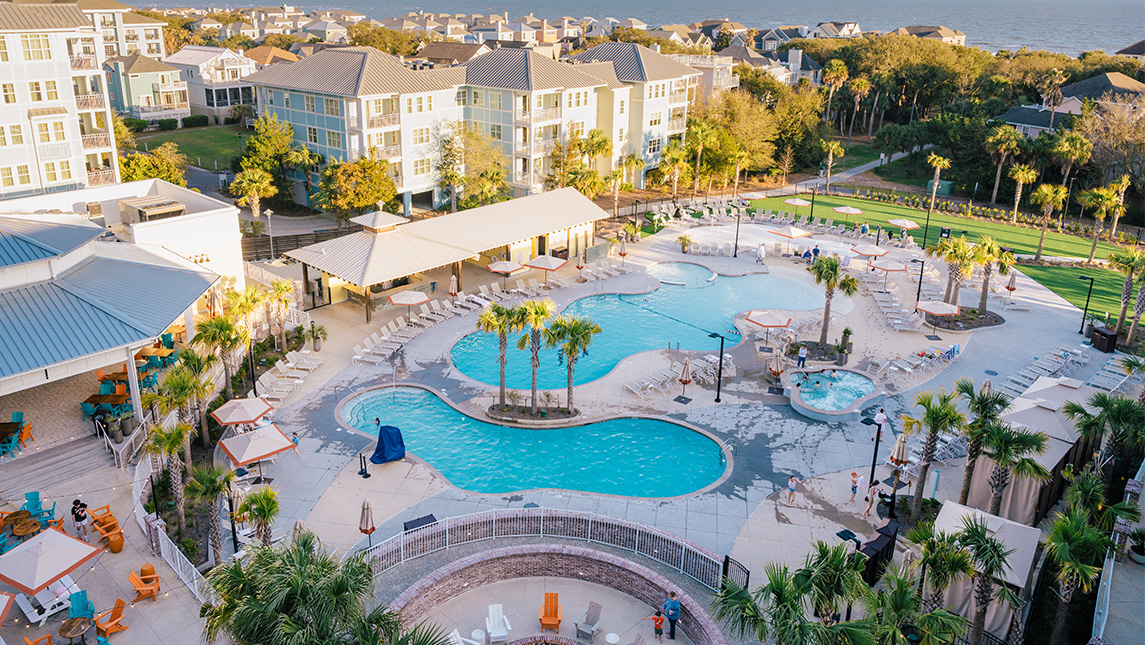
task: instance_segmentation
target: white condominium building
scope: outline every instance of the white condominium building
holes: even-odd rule
[[[76,4],[102,34],[105,57],[128,56],[138,53],[153,59],[160,60],[166,57],[162,30],[167,22],[135,13],[132,7],[113,0],[76,0]]]

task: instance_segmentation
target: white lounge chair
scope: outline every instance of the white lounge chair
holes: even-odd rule
[[[434,300],[430,302],[432,309],[433,313],[446,318],[452,318],[455,314],[451,311],[442,307],[441,301],[437,300]]]
[[[356,364],[363,362],[374,364],[379,364],[385,362],[386,359],[376,355],[369,353],[361,347],[361,344],[354,346],[354,356],[351,361]]]

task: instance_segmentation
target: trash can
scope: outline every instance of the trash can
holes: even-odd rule
[[[1117,334],[1113,329],[1103,328],[1094,328],[1092,339],[1092,346],[1099,351],[1107,353],[1112,353],[1116,350],[1117,340]]]

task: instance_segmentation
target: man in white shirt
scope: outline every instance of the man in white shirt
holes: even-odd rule
[[[874,418],[875,423],[877,427],[877,436],[881,441],[881,435],[888,419],[883,408],[880,408],[879,411]]]

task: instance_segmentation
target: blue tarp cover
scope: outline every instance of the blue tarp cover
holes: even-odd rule
[[[405,457],[405,448],[400,429],[394,426],[382,425],[379,429],[379,435],[377,447],[370,459],[371,463],[378,464],[399,460]]]

